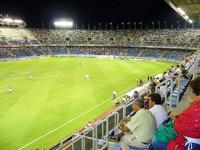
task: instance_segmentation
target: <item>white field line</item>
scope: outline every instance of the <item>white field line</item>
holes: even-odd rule
[[[59,126],[47,133],[39,137],[23,146],[18,149],[19,150],[21,150],[38,141],[42,139],[50,134],[63,127],[77,119],[85,115],[91,111],[97,108],[111,100],[111,98],[108,99],[99,104],[94,107],[93,107],[80,115],[79,115],[72,119]],[[131,88],[129,88],[120,93],[120,96],[116,98],[121,98],[123,96],[124,92],[128,90],[129,89]]]

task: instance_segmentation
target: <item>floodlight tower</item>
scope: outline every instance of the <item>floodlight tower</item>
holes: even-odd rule
[[[26,25],[26,24],[23,20],[9,17],[8,16],[4,17],[1,16],[0,23],[2,25],[12,26],[10,25],[17,27],[15,26],[20,27],[25,27]]]
[[[74,24],[73,21],[68,20],[64,19],[60,19],[55,21],[54,22],[54,26],[57,28],[72,28]]]

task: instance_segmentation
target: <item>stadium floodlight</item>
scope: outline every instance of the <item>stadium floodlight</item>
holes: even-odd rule
[[[194,22],[190,19],[189,18],[189,23],[192,24]]]
[[[189,18],[186,14],[183,18],[186,20],[189,20]]]
[[[3,22],[8,23],[12,23],[13,21],[13,19],[9,18],[5,18],[4,17]]]
[[[182,9],[178,7],[177,9],[181,16],[182,15],[183,16],[187,14],[182,10]]]
[[[60,28],[72,28],[73,26],[73,21],[63,20],[59,20],[54,22],[55,27]]]
[[[18,19],[14,19],[13,22],[17,24],[22,24],[23,22],[23,20]]]

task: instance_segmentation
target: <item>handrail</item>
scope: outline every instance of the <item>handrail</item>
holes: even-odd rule
[[[195,60],[194,65],[193,63],[194,67],[193,74],[193,78],[196,78],[198,73],[198,69],[200,61],[200,58],[197,58],[197,60]]]
[[[166,103],[167,99],[167,95],[168,91],[170,94],[169,98],[170,102],[169,109],[171,112],[172,108],[172,101],[173,87],[173,80],[170,78],[168,78],[162,82],[155,87],[156,94],[157,93],[159,93],[159,88],[163,85],[164,85],[166,90],[165,91],[164,95],[165,97],[164,96],[165,102]],[[170,83],[169,89],[171,90],[169,92],[168,90],[168,84]]]

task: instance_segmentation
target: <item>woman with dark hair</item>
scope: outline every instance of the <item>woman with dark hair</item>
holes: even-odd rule
[[[190,85],[191,89],[190,91],[189,100],[190,106],[185,110],[182,113],[178,114],[172,113],[170,117],[175,120],[174,121],[174,129],[178,135],[174,140],[170,140],[170,142],[168,143],[162,143],[158,141],[160,139],[158,139],[152,143],[153,146],[155,150],[183,150],[188,148],[192,150],[192,149],[195,150],[200,149],[200,76],[191,81]]]

